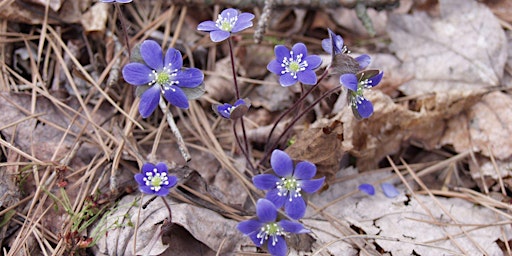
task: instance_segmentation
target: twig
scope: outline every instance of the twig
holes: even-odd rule
[[[172,114],[168,109],[163,99],[161,98],[160,97],[159,106],[160,108],[165,115],[170,128],[177,140],[178,146],[181,154],[187,163],[191,160],[191,159],[190,155],[184,141],[182,136],[177,126],[174,121]]]

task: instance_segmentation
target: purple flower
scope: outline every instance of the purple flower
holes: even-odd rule
[[[340,83],[344,86],[349,89],[348,98],[349,96],[349,101],[355,116],[360,119],[370,117],[373,113],[373,104],[363,96],[364,89],[368,89],[378,85],[381,80],[383,76],[383,72],[379,72],[378,70],[368,70],[366,71],[361,71],[360,73],[356,74],[347,73],[340,76]]]
[[[241,13],[239,14],[237,10],[232,8],[228,8],[221,12],[218,16],[217,21],[206,21],[202,22],[198,25],[197,29],[201,31],[210,32],[210,37],[213,42],[220,42],[228,38],[232,33],[236,33],[253,26],[252,20],[255,16],[250,13]]]
[[[141,173],[136,174],[134,177],[139,185],[139,190],[146,194],[161,196],[166,196],[169,192],[170,188],[174,187],[177,183],[177,176],[169,176],[167,167],[165,163],[159,163],[155,166],[154,164],[149,163],[145,163],[142,167]]]
[[[374,186],[370,184],[364,183],[365,184],[360,184],[358,187],[359,190],[369,195],[373,195],[375,194],[375,190]]]
[[[287,255],[288,248],[284,237],[289,233],[302,234],[310,231],[306,229],[300,223],[287,220],[283,220],[277,221],[278,214],[276,206],[270,201],[266,199],[258,199],[256,207],[256,213],[258,219],[254,219],[243,221],[236,226],[238,230],[251,238],[255,245],[259,247],[264,247],[266,246],[270,254],[274,256],[283,256]]]
[[[129,3],[133,1],[131,0],[100,0],[101,2],[106,3],[111,3],[115,2],[120,3]]]
[[[244,99],[238,99],[233,105],[226,103],[225,103],[221,105],[214,105],[213,107],[214,111],[224,118],[229,119],[234,119],[241,118],[248,110],[250,106],[249,102],[248,104]]]
[[[322,47],[327,53],[331,54],[334,63],[335,56],[341,54],[346,54],[351,53],[344,44],[343,38],[339,35],[337,35],[332,31],[328,28],[329,38],[322,40]],[[364,55],[359,56],[353,59],[359,64],[359,70],[365,69],[369,65],[371,61],[371,57],[366,54],[362,54]]]
[[[395,187],[395,186],[390,183],[389,183],[383,182],[385,183],[381,183],[381,187],[385,196],[389,198],[393,198],[399,195],[400,193]]]
[[[180,52],[173,48],[169,48],[165,56],[163,56],[162,50],[159,44],[151,40],[145,40],[140,47],[140,54],[145,63],[132,62],[123,67],[122,71],[125,81],[133,85],[148,85],[150,86],[141,96],[139,111],[142,117],[145,118],[151,115],[158,105],[162,93],[166,100],[177,107],[185,109],[189,107],[188,99],[182,88],[194,88],[202,84],[204,76],[202,72],[196,68],[182,69],[182,56]]]
[[[276,59],[272,60],[267,66],[268,70],[280,76],[280,84],[285,87],[293,85],[298,81],[304,84],[314,85],[317,81],[317,77],[314,71],[314,69],[318,68],[322,62],[321,58],[316,55],[308,55],[306,46],[302,43],[298,43],[293,46],[291,51],[283,45],[279,45],[275,46],[275,53]]]
[[[295,167],[291,158],[283,151],[275,149],[271,156],[271,165],[277,176],[272,174],[261,174],[253,177],[253,182],[256,187],[263,190],[268,190],[266,198],[275,204],[279,208],[284,207],[286,214],[293,219],[298,219],[304,216],[306,209],[306,204],[301,193],[314,193],[321,187],[324,181],[325,177],[318,179],[312,179],[316,173],[316,167],[313,163],[306,161],[299,162]]]

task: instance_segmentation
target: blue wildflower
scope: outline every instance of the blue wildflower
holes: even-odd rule
[[[210,32],[210,37],[213,42],[220,42],[228,38],[232,33],[236,33],[253,26],[252,20],[255,16],[250,13],[239,13],[236,9],[228,8],[221,12],[218,16],[217,21],[206,21],[202,22],[198,25],[197,29],[201,31]]]
[[[236,226],[238,230],[251,238],[255,245],[259,247],[266,247],[271,255],[276,256],[283,256],[287,255],[288,248],[284,236],[290,233],[300,234],[310,232],[306,229],[300,223],[287,220],[283,220],[277,221],[278,214],[276,206],[270,201],[266,199],[258,199],[256,207],[256,214],[258,219],[254,219],[243,221]]]
[[[376,70],[368,70],[366,71],[362,71],[356,75],[351,73],[344,74],[340,76],[340,83],[344,86],[349,89],[348,98],[354,114],[358,119],[370,117],[373,113],[373,104],[363,96],[364,89],[368,89],[378,85],[381,80],[383,76],[383,72],[380,72]]]
[[[233,105],[226,103],[225,103],[221,105],[214,105],[213,107],[214,111],[224,118],[229,119],[234,119],[241,118],[248,110],[250,106],[251,105],[245,101],[247,100],[242,99],[238,99]]]
[[[151,163],[145,163],[142,167],[141,173],[136,174],[134,177],[139,185],[139,190],[146,194],[161,196],[165,196],[169,193],[171,188],[177,184],[177,176],[169,176],[167,167],[165,163],[159,163],[155,165]]]
[[[395,186],[390,183],[389,183],[383,182],[385,183],[381,183],[381,187],[385,196],[389,198],[393,198],[399,195],[400,193],[395,187]]]
[[[359,190],[369,195],[373,195],[375,194],[375,190],[374,186],[370,184],[364,183],[365,184],[360,184],[358,187]]]
[[[346,61],[344,54],[350,53],[347,48],[344,44],[344,40],[341,36],[336,34],[328,28],[329,38],[323,39],[321,43],[324,50],[332,56],[333,63],[340,62],[336,59],[338,54],[343,56],[338,56]],[[354,59],[359,65],[358,69],[360,70],[364,69],[371,63],[371,58],[368,54],[364,54],[352,59]]]
[[[197,68],[182,69],[182,56],[180,52],[172,47],[168,49],[165,56],[163,56],[162,50],[159,44],[151,40],[145,40],[140,47],[140,54],[145,63],[132,62],[123,67],[122,71],[125,81],[133,85],[148,85],[150,86],[141,96],[139,111],[142,117],[145,118],[151,115],[157,107],[162,93],[164,98],[173,105],[185,109],[189,107],[188,99],[182,88],[195,88],[202,84],[204,77],[203,73]]]
[[[268,70],[280,76],[280,84],[285,87],[293,85],[298,81],[304,84],[313,85],[317,83],[317,77],[314,71],[314,69],[318,68],[322,62],[321,58],[316,55],[308,55],[306,46],[302,43],[297,43],[292,47],[291,52],[285,45],[279,45],[275,46],[275,53],[276,59],[272,60],[267,66]]]
[[[306,161],[299,162],[295,167],[292,160],[284,151],[278,150],[274,150],[271,156],[271,165],[277,176],[272,174],[261,174],[253,177],[253,182],[256,187],[263,190],[268,190],[266,198],[271,201],[279,208],[284,206],[284,210],[288,216],[294,219],[298,219],[304,216],[306,209],[306,204],[302,196],[304,192],[307,193],[313,193],[320,189],[324,181],[325,177],[318,179],[311,179],[315,176],[317,169],[313,163]]]

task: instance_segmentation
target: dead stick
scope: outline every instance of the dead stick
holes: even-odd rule
[[[167,108],[165,101],[161,98],[160,97],[159,106],[160,108],[165,115],[170,128],[177,140],[178,147],[181,154],[187,163],[191,160],[191,159],[190,155],[184,141],[182,136],[177,126],[174,121],[171,111]]]

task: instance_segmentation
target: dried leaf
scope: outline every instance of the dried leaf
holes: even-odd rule
[[[81,20],[80,20],[83,27],[86,32],[98,32],[105,33],[106,23],[109,16],[109,5],[101,2],[98,2],[90,8],[87,12],[83,14]]]
[[[431,17],[421,11],[410,15],[391,15],[389,21],[388,32],[392,40],[391,48],[402,61],[406,72],[412,74],[414,79],[402,85],[401,90],[408,95],[412,95],[451,89],[465,90],[499,85],[502,75],[507,56],[507,44],[504,32],[496,18],[486,6],[475,1],[466,1],[460,2],[445,0],[440,0],[441,17]]]

